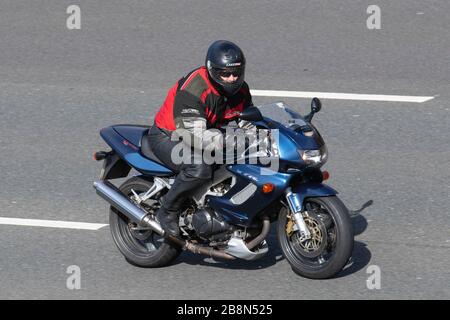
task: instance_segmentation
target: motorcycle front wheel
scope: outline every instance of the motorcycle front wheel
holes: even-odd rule
[[[304,204],[303,218],[311,234],[310,239],[304,238],[297,229],[293,215],[288,208],[283,208],[280,213],[278,219],[277,237],[284,256],[290,264],[294,272],[304,277],[314,279],[324,279],[333,277],[344,268],[351,256],[353,250],[354,238],[353,229],[348,211],[346,207],[338,197],[334,196],[326,197],[309,198],[305,199]]]

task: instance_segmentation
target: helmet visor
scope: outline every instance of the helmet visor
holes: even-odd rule
[[[236,77],[240,77],[242,76],[244,72],[243,68],[227,68],[225,69],[215,69],[214,71],[216,75],[220,77],[227,78],[231,76],[232,75]]]

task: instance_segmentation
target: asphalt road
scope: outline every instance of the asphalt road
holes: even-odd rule
[[[331,172],[330,185],[337,189],[348,208],[356,211],[369,201],[374,202],[353,218],[357,234],[352,264],[334,279],[322,281],[304,279],[294,274],[283,257],[272,233],[269,239],[270,253],[261,260],[252,262],[238,261],[223,263],[185,252],[169,268],[143,269],[129,265],[117,250],[106,227],[96,231],[0,225],[0,299],[407,299],[450,299],[450,293],[450,128],[450,19],[450,3],[446,1],[347,1],[216,1],[76,1],[81,9],[81,30],[68,30],[66,9],[73,1],[0,0],[0,217],[108,223],[107,204],[95,194],[92,183],[98,176],[102,165],[91,160],[92,152],[107,148],[98,133],[101,128],[118,123],[149,124],[171,85],[187,72],[203,63],[207,46],[216,39],[228,39],[240,44],[247,57],[247,81],[252,89],[433,96],[431,101],[420,103],[362,101],[323,99],[323,109],[313,120],[327,142],[330,156],[325,168]],[[309,112],[309,99],[254,97],[255,104],[283,100],[304,113]],[[375,3],[381,8],[381,30],[368,30],[366,8]],[[69,290],[67,267],[77,265],[81,271],[81,290]],[[381,268],[380,289],[368,289],[367,282],[372,265]]]

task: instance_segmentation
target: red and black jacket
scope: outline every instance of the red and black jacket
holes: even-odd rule
[[[207,70],[204,66],[194,70],[180,80],[170,89],[164,102],[155,117],[155,123],[159,128],[171,131],[178,129],[191,130],[195,121],[202,121],[206,122],[206,129],[215,128],[219,128],[223,125],[232,120],[246,107],[252,105],[252,100],[248,85],[244,82],[240,90],[234,96],[226,96],[220,93],[213,85],[209,79]]]

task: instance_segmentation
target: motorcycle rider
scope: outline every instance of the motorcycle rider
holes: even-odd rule
[[[173,141],[171,137],[175,130],[190,134],[191,147],[199,146],[203,149],[213,142],[219,148],[223,147],[224,137],[218,132],[205,131],[206,129],[219,128],[234,118],[248,106],[252,106],[252,100],[248,85],[244,80],[246,60],[242,51],[236,44],[229,41],[219,40],[211,44],[207,52],[205,65],[192,71],[178,81],[169,91],[165,100],[155,117],[154,124],[150,130],[148,137],[151,148],[155,155],[167,166],[177,173],[175,180],[168,192],[162,198],[161,205],[156,214],[158,220],[165,231],[172,235],[179,235],[178,218],[182,206],[188,195],[194,190],[212,178],[212,167],[204,162],[203,156],[200,164],[197,157],[193,162],[194,155],[191,151],[191,161],[187,163],[176,164],[171,157],[171,151],[180,141]],[[203,129],[197,130],[200,123]],[[197,145],[194,141],[200,141]]]

